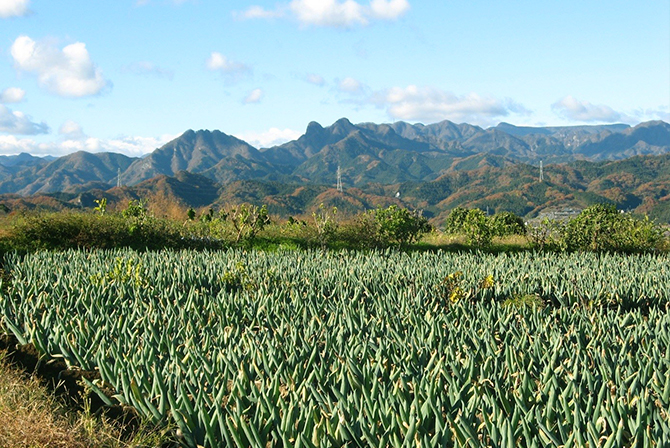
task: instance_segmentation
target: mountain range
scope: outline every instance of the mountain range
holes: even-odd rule
[[[284,214],[300,213],[321,195],[330,195],[339,169],[346,191],[339,196],[345,208],[360,209],[384,203],[399,190],[402,195],[400,201],[439,216],[452,206],[466,204],[509,209],[523,215],[538,213],[540,207],[587,203],[589,194],[635,209],[641,207],[646,197],[636,190],[644,187],[641,178],[653,183],[663,181],[670,145],[670,124],[660,121],[645,122],[633,127],[621,124],[593,126],[552,127],[521,127],[505,123],[486,129],[468,124],[457,124],[448,121],[427,125],[398,122],[390,124],[352,123],[345,117],[326,127],[311,121],[302,137],[272,148],[258,148],[220,131],[190,130],[144,157],[132,158],[120,154],[79,152],[57,158],[39,158],[28,155],[0,156],[0,194],[12,194],[11,198],[42,194],[64,193],[71,196],[91,191],[112,193],[118,182],[128,191],[163,191],[192,206],[216,205],[252,194],[276,204],[276,209]],[[547,173],[546,182],[537,182],[541,161]],[[619,178],[627,172],[635,179],[622,183]],[[657,169],[655,177],[641,171]],[[190,189],[191,197],[179,193]],[[523,189],[533,197],[524,198]]]

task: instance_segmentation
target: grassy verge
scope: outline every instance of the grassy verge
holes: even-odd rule
[[[6,351],[0,350],[0,423],[0,446],[16,448],[59,447],[77,448],[81,447],[94,448],[126,448],[155,447],[168,446],[169,441],[167,436],[159,431],[141,426],[130,433],[116,422],[103,416],[94,415],[86,405],[82,410],[77,410],[65,404],[63,400],[52,393],[37,376],[30,376],[24,371],[12,364]]]

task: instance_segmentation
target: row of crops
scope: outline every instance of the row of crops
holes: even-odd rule
[[[670,445],[670,319],[666,311],[670,289],[670,270],[667,256],[632,256],[529,254],[512,255],[378,252],[370,254],[338,252],[140,252],[126,250],[8,255],[4,263],[12,278],[0,286],[1,323],[21,340],[86,369],[98,368],[104,383],[118,392],[112,398],[132,405],[154,421],[178,424],[186,445],[257,447],[337,447],[341,446],[400,447],[466,446],[527,447],[558,446],[666,446]],[[529,295],[540,297],[551,306],[536,308],[503,305],[504,300]]]

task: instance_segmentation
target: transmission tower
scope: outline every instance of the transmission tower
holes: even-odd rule
[[[342,182],[341,177],[341,170],[339,165],[338,164],[337,173],[337,191],[339,192],[343,192]]]
[[[117,170],[117,187],[120,188],[121,186],[121,179],[120,181],[121,171],[119,167]]]
[[[540,173],[539,178],[540,182],[543,182],[543,163],[544,162],[540,161]]]

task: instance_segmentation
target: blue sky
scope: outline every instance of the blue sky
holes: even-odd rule
[[[145,154],[189,129],[214,129],[243,138],[255,146],[269,146],[300,136],[311,120],[327,126],[343,116],[355,123],[403,121],[429,123],[447,120],[489,127],[503,121],[519,125],[572,125],[622,122],[631,124],[658,119],[670,122],[670,1],[587,0],[539,1],[448,0],[436,2],[412,0],[281,0],[273,1],[155,0],[0,0],[0,154],[30,153],[60,155],[80,150],[119,152],[135,156]]]

